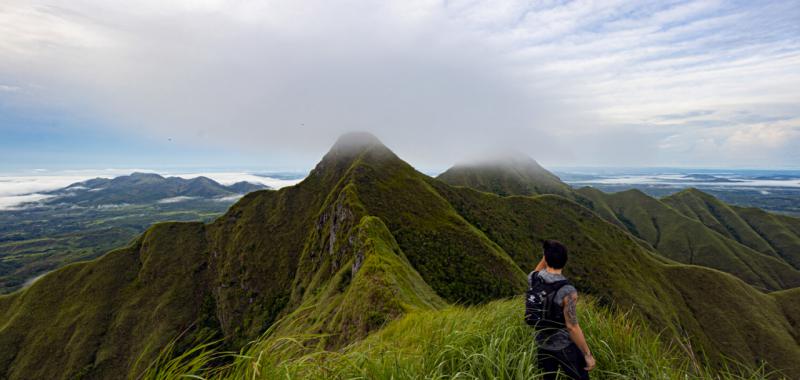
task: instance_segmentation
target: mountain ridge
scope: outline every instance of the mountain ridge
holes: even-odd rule
[[[43,203],[52,205],[62,203],[67,203],[85,206],[94,206],[125,203],[130,204],[139,204],[150,203],[182,197],[199,198],[216,198],[243,194],[257,190],[268,189],[268,186],[241,181],[228,186],[219,183],[207,177],[200,176],[189,179],[178,177],[165,177],[155,173],[135,172],[129,175],[119,176],[112,178],[96,178],[71,184],[63,188],[43,193],[53,197],[49,199],[44,199]]]
[[[795,268],[800,270],[800,252],[797,248],[800,244],[800,219],[768,213],[758,209],[733,206],[728,205],[708,194],[696,189],[688,189],[661,199],[666,203],[688,217],[695,219],[712,229],[755,250],[782,260]]]
[[[316,334],[318,347],[338,348],[358,340],[409,310],[434,309],[452,303],[475,304],[519,294],[525,287],[525,274],[537,263],[540,240],[558,238],[570,246],[572,254],[567,272],[581,291],[597,296],[603,303],[639,313],[669,337],[687,337],[716,364],[726,355],[751,362],[757,357],[766,358],[776,369],[795,370],[800,348],[792,337],[800,335],[775,297],[791,302],[799,295],[788,290],[776,296],[758,292],[731,275],[702,267],[682,265],[643,248],[631,234],[570,199],[555,195],[503,197],[465,187],[455,187],[420,173],[371,136],[347,135],[340,139],[305,180],[292,187],[248,193],[213,223],[164,223],[154,225],[130,246],[115,250],[94,261],[70,265],[45,276],[24,290],[0,297],[0,364],[0,378],[104,378],[121,373],[139,375],[170,339],[178,337],[177,346],[186,348],[206,338],[220,339],[233,351],[267,331]],[[741,290],[738,296],[721,290],[709,307],[718,312],[735,308],[742,313],[739,329],[721,330],[698,309],[713,289],[692,287],[697,281]],[[136,336],[129,332],[148,326],[154,328]],[[747,339],[747,334],[757,334],[758,339]],[[726,339],[738,344],[718,344]]]
[[[715,225],[707,225],[693,215],[686,215],[685,207],[680,212],[677,199],[682,194],[703,194],[704,199],[713,199],[720,208],[728,208],[722,202],[698,190],[687,190],[661,200],[651,197],[639,190],[632,189],[615,193],[605,193],[590,187],[574,190],[544,169],[532,159],[517,158],[513,161],[502,159],[479,165],[455,167],[436,178],[451,185],[466,186],[504,196],[523,195],[557,194],[573,200],[590,209],[608,221],[628,231],[644,248],[657,252],[670,259],[687,264],[698,264],[731,273],[751,284],[767,291],[800,287],[800,271],[795,265],[798,261],[795,253],[788,252],[793,248],[800,252],[800,235],[787,239],[782,235],[772,237],[783,244],[783,255],[779,255],[768,245],[747,245],[754,238],[741,242]],[[515,175],[520,172],[541,173],[537,176]],[[553,191],[546,191],[554,188],[553,181],[560,183]],[[772,230],[785,231],[788,227]],[[749,229],[751,235],[757,234]]]

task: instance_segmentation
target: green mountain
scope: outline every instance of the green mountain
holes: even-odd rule
[[[227,187],[205,177],[189,179],[174,177],[165,178],[156,174],[134,173],[110,179],[98,178],[72,184],[64,188],[49,192],[51,198],[14,210],[0,210],[0,294],[14,291],[42,274],[77,261],[93,259],[115,248],[126,245],[152,224],[159,221],[210,221],[224,213],[242,194],[266,187],[242,181]]]
[[[520,195],[553,194],[568,196],[571,192],[571,188],[560,180],[557,176],[540,166],[535,160],[524,154],[510,154],[496,159],[456,165],[438,176],[439,180],[454,186],[464,186],[501,195]]]
[[[204,176],[188,179],[177,177],[166,177],[153,173],[140,173],[136,172],[126,176],[119,176],[111,179],[97,178],[72,184],[64,188],[45,193],[54,196],[45,201],[49,204],[56,204],[65,203],[83,206],[91,206],[115,204],[140,204],[191,198],[216,198],[241,194],[267,188],[263,185],[244,182],[239,182],[229,186],[222,185]]]
[[[556,238],[566,243],[572,251],[568,273],[582,292],[593,295],[600,303],[636,313],[667,340],[677,337],[690,339],[693,350],[705,352],[712,363],[720,364],[728,356],[749,364],[764,359],[773,367],[796,373],[800,349],[794,305],[800,301],[797,291],[763,294],[731,275],[699,266],[682,265],[651,252],[627,232],[580,205],[560,196],[506,197],[450,185],[417,172],[369,134],[349,134],[340,139],[304,181],[293,187],[249,193],[212,223],[161,223],[153,226],[132,244],[90,262],[73,264],[49,274],[22,290],[0,298],[0,378],[103,378],[140,375],[174,338],[176,355],[207,339],[222,339],[226,349],[239,349],[268,330],[279,335],[307,334],[314,337],[304,345],[309,349],[338,349],[366,337],[404,314],[440,309],[450,304],[475,304],[519,294],[525,287],[525,274],[537,263],[540,239]]]
[[[630,233],[651,245],[657,252],[670,259],[687,264],[701,265],[731,273],[759,289],[770,290],[786,289],[800,286],[800,272],[782,259],[755,250],[709,227],[698,220],[687,216],[663,202],[649,196],[637,190],[631,190],[610,194],[588,187],[577,190],[582,202],[590,208],[611,211],[603,215],[619,225],[623,225]]]
[[[672,333],[688,336],[716,361],[720,354],[750,360],[765,358],[765,350],[770,351],[771,363],[782,361],[793,368],[795,359],[800,357],[800,347],[795,339],[798,335],[798,325],[792,323],[792,316],[781,309],[782,302],[798,302],[796,291],[779,302],[774,294],[764,294],[734,277],[716,270],[692,265],[681,265],[644,249],[627,233],[602,219],[591,211],[561,197],[549,195],[534,197],[499,197],[476,191],[452,188],[445,195],[469,221],[482,229],[526,270],[533,269],[538,243],[543,239],[556,238],[565,243],[573,253],[568,269],[570,278],[584,291],[625,310],[632,309],[643,315],[656,328],[678,329]],[[730,316],[731,310],[736,310],[737,319]],[[756,341],[771,342],[762,346]],[[781,344],[780,350],[771,344]]]
[[[763,225],[762,234],[770,236],[782,249],[779,254],[756,232],[742,227],[747,222],[741,221],[738,230],[711,223],[711,218],[700,219],[685,207],[678,207],[680,193],[660,201],[637,190],[629,190],[610,194],[588,187],[574,190],[530,159],[518,158],[512,161],[502,160],[475,166],[452,168],[437,178],[451,185],[465,186],[502,195],[532,195],[548,193],[561,195],[573,200],[592,210],[599,216],[631,233],[644,248],[655,251],[667,258],[686,264],[700,265],[731,273],[757,288],[767,290],[787,289],[800,286],[800,270],[795,266],[797,253],[800,249],[800,239],[793,233],[800,224],[798,219],[761,212],[761,217],[750,214],[755,224]],[[718,205],[716,209],[705,211],[704,215],[731,207],[707,194],[693,189],[693,194],[702,194],[707,204]],[[538,175],[521,175],[517,173],[538,173]]]
[[[800,270],[800,223],[800,219],[778,214],[773,214],[754,208],[745,208],[727,205],[710,195],[695,189],[688,189],[663,198],[663,202],[690,218],[697,220],[717,232],[757,251],[774,257],[787,263],[795,268]]]

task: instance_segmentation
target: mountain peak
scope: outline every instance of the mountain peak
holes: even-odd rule
[[[538,162],[528,155],[515,151],[510,151],[489,156],[475,161],[458,163],[455,167],[482,168],[493,168],[509,170],[534,170],[541,171],[545,170]]]
[[[341,135],[331,149],[331,152],[348,153],[357,153],[370,148],[379,147],[385,147],[380,140],[372,134],[367,132],[350,132]]]
[[[456,165],[438,176],[437,178],[451,185],[471,187],[483,191],[492,192],[503,196],[513,195],[555,194],[567,196],[571,193],[569,186],[564,183],[555,175],[545,169],[529,156],[518,152],[507,152],[480,160]]]
[[[398,159],[378,138],[371,134],[366,132],[350,132],[339,137],[336,142],[311,173],[313,175],[318,175],[329,170],[337,173],[349,167],[359,157],[368,157],[367,160]]]
[[[154,178],[163,179],[164,177],[156,173],[138,172],[133,172],[127,177],[134,178]]]

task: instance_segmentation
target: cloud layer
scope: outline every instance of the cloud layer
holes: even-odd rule
[[[800,165],[800,5],[795,1],[743,4],[714,1],[537,1],[341,1],[102,1],[9,1],[0,6],[0,100],[5,109],[23,113],[57,109],[127,133],[258,154],[263,151],[318,157],[340,132],[369,129],[413,163],[443,165],[497,149],[519,149],[548,164],[779,166]]]
[[[142,169],[109,169],[105,170],[89,170],[65,171],[18,175],[0,175],[0,211],[14,209],[25,203],[43,200],[51,197],[41,193],[63,188],[75,183],[95,178],[112,178],[123,175],[128,175],[135,172],[149,172],[156,173],[157,171]],[[274,189],[279,189],[286,186],[294,185],[303,179],[284,179],[241,172],[214,172],[192,173],[172,173],[158,172],[164,176],[174,176],[189,179],[204,176],[224,185],[231,185],[237,182],[244,181],[268,186]],[[171,198],[163,203],[168,203],[186,200],[184,196],[177,199]]]

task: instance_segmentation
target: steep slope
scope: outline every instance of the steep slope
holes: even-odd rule
[[[110,253],[90,263],[73,264],[46,275],[29,288],[0,299],[0,378],[20,379],[67,378],[111,378],[130,371],[143,370],[147,363],[136,363],[137,356],[153,357],[161,347],[184,331],[193,330],[198,337],[216,329],[208,309],[213,303],[207,284],[208,269],[205,263],[206,249],[204,226],[200,223],[167,223],[153,226],[131,246]],[[192,339],[185,339],[182,344],[192,344]]]
[[[446,304],[422,278],[412,266],[381,219],[373,216],[364,216],[358,224],[351,239],[354,255],[340,266],[336,272],[325,285],[305,297],[301,306],[284,318],[276,328],[276,335],[306,334],[311,333],[328,334],[320,339],[320,345],[327,348],[340,347],[347,343],[363,338],[389,321],[408,312],[441,308]]]
[[[180,346],[208,336],[224,337],[233,349],[258,336],[280,318],[291,321],[293,313],[314,304],[326,304],[325,308],[314,310],[319,322],[309,324],[316,331],[335,335],[324,343],[329,346],[344,345],[409,309],[442,306],[441,296],[449,300],[472,303],[516,294],[525,286],[523,273],[501,249],[463,219],[427,184],[425,176],[415,171],[370,135],[343,136],[303,183],[281,190],[249,193],[213,224],[164,224],[151,227],[134,246],[115,251],[95,261],[71,265],[47,275],[24,290],[0,298],[0,378],[108,378],[123,373],[138,374],[168,341],[183,332]],[[348,266],[351,280],[344,280]]]
[[[741,225],[748,225],[741,219],[738,228],[741,232],[741,242],[719,223],[708,225],[692,214],[687,215],[678,208],[673,209],[670,205],[682,203],[666,199],[662,202],[636,190],[607,194],[593,188],[574,190],[526,156],[513,156],[512,158],[485,162],[480,164],[455,166],[436,178],[451,185],[464,186],[505,196],[516,195],[557,194],[573,200],[592,210],[606,220],[630,232],[642,247],[658,252],[667,258],[683,263],[707,266],[730,273],[761,289],[768,290],[785,289],[800,286],[800,270],[793,265],[800,250],[800,239],[791,233],[792,223],[772,218],[764,218],[750,214],[755,223],[762,225],[761,234],[767,235],[783,248],[780,255],[758,233]],[[730,209],[727,205],[709,196],[715,201],[719,209]]]
[[[778,368],[799,370],[800,347],[797,340],[798,326],[791,306],[799,301],[800,292],[763,294],[732,276],[712,269],[666,262],[639,246],[622,230],[604,221],[587,209],[558,196],[518,197],[500,197],[468,189],[438,186],[442,193],[466,219],[480,228],[514,258],[523,269],[531,270],[537,261],[538,246],[543,239],[558,238],[572,251],[566,272],[580,289],[624,310],[632,309],[642,314],[658,330],[663,327],[670,335],[690,338],[695,348],[701,348],[713,361],[720,362],[725,355],[750,364],[757,360],[767,360]]]
[[[770,290],[786,289],[800,286],[800,271],[781,260],[754,250],[707,227],[696,219],[690,218],[661,202],[637,190],[608,194],[589,187],[576,190],[583,197],[582,202],[592,209],[599,208],[612,210],[615,219],[625,226],[628,231],[652,245],[662,255],[682,263],[700,265],[730,273],[761,289]]]
[[[767,241],[784,260],[797,268],[800,268],[800,234],[800,219],[784,215],[774,214],[755,208],[750,208],[734,207],[734,209],[755,231]]]
[[[571,193],[571,188],[556,176],[539,165],[535,160],[524,154],[510,154],[497,159],[457,165],[440,174],[437,179],[454,186],[465,186],[474,188],[479,190],[504,195],[557,194],[567,196]]]
[[[81,205],[93,205],[118,204],[122,203],[133,204],[152,203],[162,200],[178,197],[194,197],[209,198],[229,196],[267,188],[263,185],[241,182],[236,183],[230,186],[225,186],[206,177],[199,177],[188,179],[176,177],[166,177],[153,173],[136,173],[130,175],[116,177],[112,179],[98,178],[72,184],[64,188],[48,192],[52,197],[45,202],[52,204],[67,203]]]
[[[758,209],[730,206],[720,201],[714,197],[697,189],[688,189],[663,198],[663,202],[690,218],[696,219],[708,227],[755,250],[782,260],[800,270],[800,219],[782,215],[771,214]]]
[[[212,362],[217,356],[226,354],[212,350],[191,359],[171,358],[168,352],[164,352],[162,364],[155,366],[143,379],[148,380],[172,379],[180,376],[220,380],[271,380],[280,378],[334,380],[360,379],[383,380],[408,379],[450,379],[454,378],[522,380],[541,378],[541,372],[533,358],[535,348],[530,329],[519,316],[521,296],[471,307],[449,306],[439,310],[427,310],[411,312],[362,340],[341,350],[316,350],[298,353],[295,345],[281,344],[288,339],[278,335],[266,336],[248,347],[242,355],[231,356],[232,364],[221,370]],[[600,367],[592,374],[592,378],[655,379],[687,379],[702,380],[739,379],[762,380],[770,378],[757,371],[734,366],[728,370],[720,371],[697,362],[677,345],[668,345],[644,323],[630,314],[608,309],[599,305],[586,295],[581,297],[578,313],[584,333]],[[314,339],[304,335],[292,335],[292,342]]]
[[[477,229],[462,218],[453,208],[429,183],[429,178],[395,156],[381,144],[379,148],[371,149],[352,172],[351,183],[359,200],[368,214],[380,217],[384,221],[413,266],[440,296],[451,302],[473,303],[514,294],[524,289],[525,281],[519,278],[523,274],[506,253]]]
[[[0,378],[109,378],[127,374],[136,377],[171,339],[179,336],[177,353],[204,337],[224,338],[225,349],[238,349],[270,328],[280,333],[309,333],[318,336],[313,347],[338,348],[359,339],[407,311],[437,309],[448,303],[479,303],[520,293],[524,287],[524,273],[538,261],[540,239],[555,238],[566,242],[572,250],[569,273],[581,290],[596,295],[603,302],[643,314],[657,330],[664,328],[677,336],[690,335],[695,347],[707,351],[714,361],[726,354],[750,362],[760,357],[781,369],[795,369],[800,352],[795,322],[784,314],[793,312],[794,292],[766,296],[729,275],[711,269],[677,264],[642,248],[631,235],[583,207],[560,196],[503,197],[445,183],[420,174],[370,135],[350,134],[340,139],[304,181],[293,187],[249,193],[213,224],[175,223],[154,225],[132,246],[112,252],[95,261],[70,265],[47,275],[24,290],[0,298]],[[735,309],[737,313],[723,330],[704,314],[725,315]]]
[[[262,331],[274,321],[282,310],[294,310],[327,285],[354,256],[353,240],[359,223],[364,216],[377,216],[385,223],[412,266],[439,295],[448,300],[472,303],[514,294],[525,286],[520,271],[505,253],[457,214],[425,181],[425,177],[400,159],[372,136],[344,135],[303,182],[293,187],[274,192],[251,193],[230,209],[228,213],[210,226],[213,243],[213,265],[219,273],[216,284],[221,323],[226,334],[240,337],[239,344]],[[458,260],[457,269],[450,266],[451,260]]]

